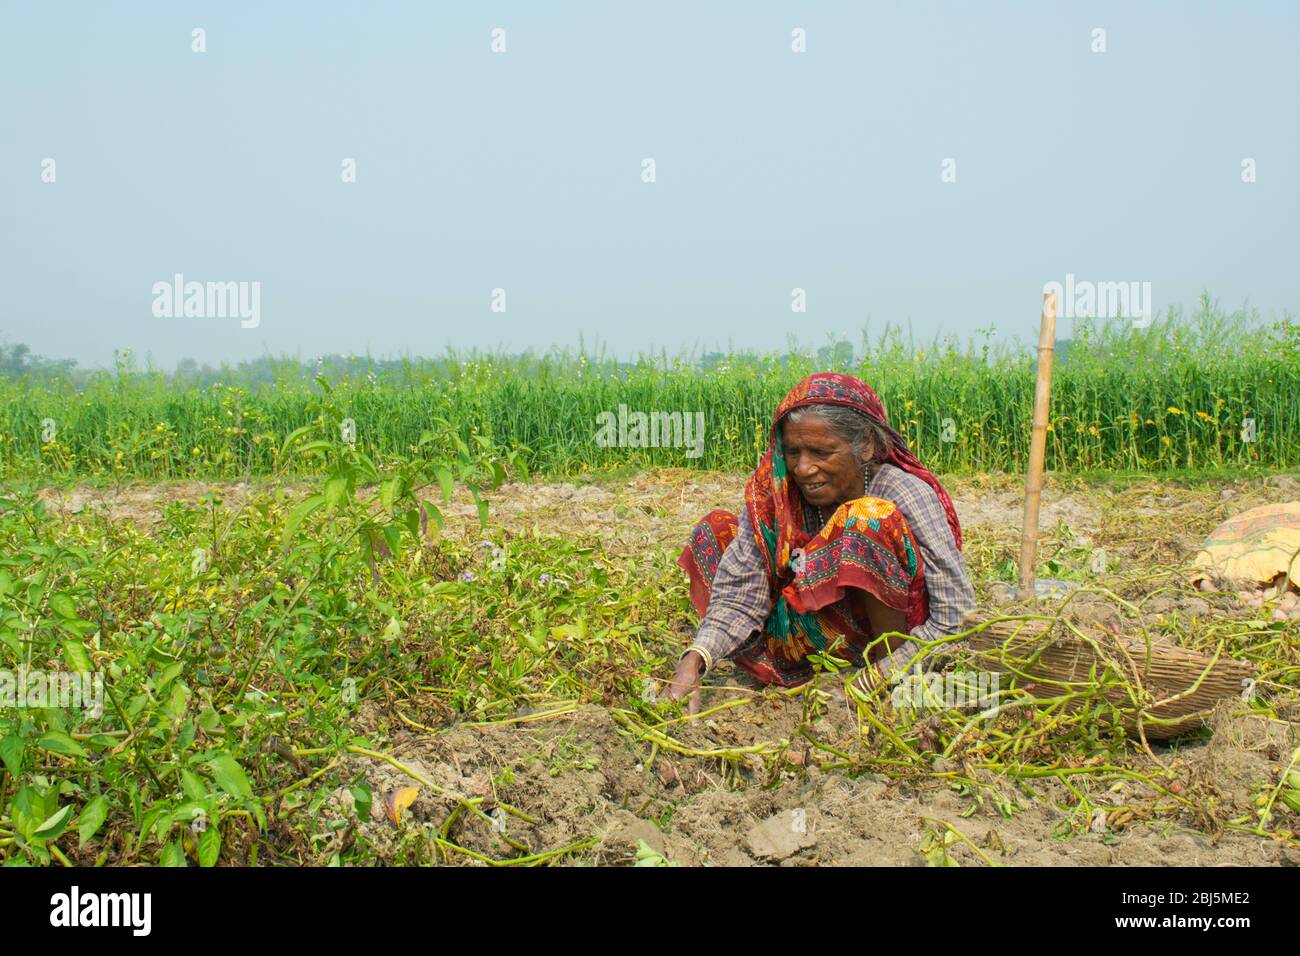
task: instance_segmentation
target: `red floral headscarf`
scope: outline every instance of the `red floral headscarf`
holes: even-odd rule
[[[792,389],[777,408],[770,433],[768,450],[747,483],[745,495],[748,512],[757,543],[767,558],[769,579],[776,590],[790,575],[791,551],[806,546],[811,536],[804,528],[802,519],[804,500],[796,484],[788,479],[779,428],[782,418],[793,409],[818,404],[831,404],[852,408],[881,424],[892,440],[889,452],[882,460],[918,477],[934,489],[944,509],[958,549],[962,548],[962,537],[958,518],[950,497],[939,481],[911,452],[902,436],[888,424],[887,413],[877,394],[863,382],[851,376],[835,373],[816,373],[805,378]]]

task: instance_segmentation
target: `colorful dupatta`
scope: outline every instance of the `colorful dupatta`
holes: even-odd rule
[[[937,478],[910,452],[903,437],[888,425],[885,409],[874,391],[857,379],[837,373],[818,373],[799,382],[777,408],[770,431],[769,448],[745,487],[746,506],[758,549],[763,556],[773,608],[761,632],[733,656],[736,663],[762,681],[790,687],[811,677],[808,655],[842,646],[853,664],[862,665],[864,648],[874,639],[862,597],[867,594],[905,615],[907,629],[920,625],[929,615],[923,568],[905,517],[892,502],[868,496],[842,504],[819,529],[805,526],[807,506],[796,484],[788,476],[778,425],[790,410],[816,404],[836,404],[856,409],[882,425],[893,441],[885,461],[922,479],[936,491],[960,549],[962,539],[955,508]],[[738,519],[727,511],[713,511],[698,524],[679,561],[691,579],[691,599],[702,616],[706,611],[720,555],[737,534]]]

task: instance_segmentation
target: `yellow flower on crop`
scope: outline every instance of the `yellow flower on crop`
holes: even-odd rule
[[[1171,439],[1167,435],[1162,437],[1161,441],[1165,445],[1171,445]]]
[[[197,456],[201,453],[199,447],[194,447],[191,452],[192,456]]]
[[[1089,426],[1088,430],[1090,435],[1096,436],[1099,434],[1096,426]]]
[[[1181,415],[1185,414],[1182,410],[1174,406],[1169,406],[1167,410],[1170,414]]]
[[[1055,427],[1053,425],[1050,421],[1046,426],[1046,431],[1053,432]]]
[[[1145,420],[1145,424],[1155,424],[1154,420],[1149,418]]]
[[[1208,421],[1212,420],[1211,416],[1203,411],[1198,410],[1196,414],[1198,418]]]

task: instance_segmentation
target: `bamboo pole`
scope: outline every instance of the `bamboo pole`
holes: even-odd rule
[[[1056,297],[1054,292],[1045,292],[1041,317],[1036,386],[1029,462],[1026,483],[1024,516],[1023,520],[1018,595],[1021,599],[1033,596],[1035,585],[1034,571],[1037,545],[1038,526],[1046,443],[1046,430],[1049,414],[1056,317]]]

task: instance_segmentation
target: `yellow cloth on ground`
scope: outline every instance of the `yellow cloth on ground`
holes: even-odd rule
[[[1220,584],[1257,586],[1270,583],[1280,574],[1287,574],[1292,584],[1300,589],[1300,501],[1256,507],[1229,518],[1209,535],[1195,559],[1195,581],[1209,578]]]

